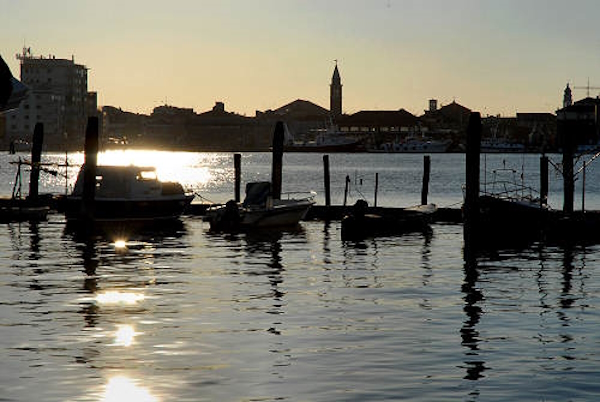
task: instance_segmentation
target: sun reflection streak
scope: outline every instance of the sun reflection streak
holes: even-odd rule
[[[123,376],[116,376],[109,379],[106,385],[105,391],[100,400],[100,402],[120,402],[125,401],[148,402],[160,402],[158,398],[151,394],[149,390],[145,387],[138,385],[136,380]]]
[[[139,334],[134,330],[133,326],[126,324],[122,325],[118,325],[115,334],[115,340],[113,344],[116,346],[128,347],[132,345],[134,340],[135,336]]]
[[[127,244],[126,240],[116,240],[114,243],[114,245],[115,249],[123,251],[124,250],[127,248]]]
[[[96,297],[96,301],[101,304],[135,304],[145,299],[145,296],[142,294],[131,292],[108,291],[98,294]]]
[[[213,164],[210,155],[200,155],[196,153],[182,152],[177,152],[134,150],[110,150],[99,154],[99,164],[108,165],[129,165],[148,166],[155,167],[158,178],[163,181],[176,181],[181,183],[185,187],[192,185],[204,185],[213,179],[210,168]]]

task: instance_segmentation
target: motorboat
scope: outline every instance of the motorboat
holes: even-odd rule
[[[204,220],[210,223],[211,230],[218,231],[228,231],[245,230],[254,228],[287,227],[296,226],[306,215],[311,206],[315,203],[313,194],[306,197],[292,198],[293,194],[288,194],[288,199],[273,199],[271,195],[271,182],[251,182],[246,185],[246,196],[243,203],[238,203],[232,200],[225,204],[207,210]]]
[[[486,248],[496,248],[528,245],[543,238],[550,226],[550,221],[559,215],[551,209],[537,191],[525,184],[521,175],[514,169],[504,167],[500,169],[493,170],[493,176],[490,182],[485,181],[479,194],[477,202],[479,213],[477,218],[480,232],[476,239],[479,246]],[[522,181],[517,180],[519,175]]]
[[[72,194],[65,198],[65,212],[67,220],[77,220],[88,219],[91,214],[93,221],[127,221],[131,220],[146,221],[166,220],[179,218],[195,196],[185,192],[181,184],[176,182],[163,182],[158,179],[154,167],[142,167],[131,165],[127,166],[96,166],[95,193],[91,207],[92,211],[84,211],[84,166],[79,173]]]
[[[429,222],[430,224],[433,215],[437,210],[437,206],[433,204],[420,205],[396,210],[392,213],[376,209],[369,211],[368,204],[365,200],[358,200],[352,208],[351,212],[342,219],[341,226],[341,236],[343,241],[350,240],[361,240],[369,237],[401,235],[406,233],[417,232],[426,232],[430,230]]]

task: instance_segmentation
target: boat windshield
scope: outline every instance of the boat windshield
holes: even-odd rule
[[[150,170],[152,171],[146,170],[142,170],[144,171],[140,171],[139,173],[136,177],[137,180],[157,180],[157,178],[156,171]]]

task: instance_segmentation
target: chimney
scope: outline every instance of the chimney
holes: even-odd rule
[[[430,99],[429,102],[429,112],[435,112],[437,109],[437,100],[435,99]]]

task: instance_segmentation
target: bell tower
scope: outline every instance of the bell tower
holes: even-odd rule
[[[572,93],[568,83],[564,91],[563,102],[563,107],[567,107],[572,105]]]
[[[332,118],[336,119],[342,115],[342,87],[341,80],[337,64],[337,60],[335,60],[335,66],[331,82],[330,89],[330,111]]]

